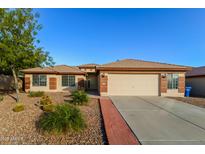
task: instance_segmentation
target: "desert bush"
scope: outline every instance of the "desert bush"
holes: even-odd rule
[[[23,103],[16,103],[15,107],[13,109],[14,112],[19,112],[24,110],[24,106]]]
[[[86,127],[86,125],[83,117],[79,109],[74,106],[67,104],[63,104],[61,105],[57,105],[54,112],[51,112],[45,113],[40,117],[39,122],[39,128],[44,131],[46,132],[55,133],[60,133],[70,131],[77,131],[81,130]]]
[[[45,105],[42,107],[43,111],[48,112],[54,112],[55,110],[55,108],[56,106],[52,104],[48,104],[50,105]]]
[[[40,97],[44,96],[44,92],[43,91],[39,91],[33,92],[35,91],[30,91],[28,96],[31,97]]]
[[[52,101],[49,96],[45,95],[46,96],[42,96],[40,100],[40,105],[42,105],[43,106],[52,104]]]
[[[1,94],[0,97],[0,102],[3,101],[4,98]]]
[[[84,91],[76,90],[78,91],[73,91],[71,95],[72,100],[71,103],[75,105],[83,105],[88,103],[89,99],[87,93]]]

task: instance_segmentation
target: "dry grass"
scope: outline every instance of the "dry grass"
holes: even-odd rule
[[[205,98],[191,97],[169,97],[169,98],[178,100],[179,101],[180,101],[190,104],[205,108]]]

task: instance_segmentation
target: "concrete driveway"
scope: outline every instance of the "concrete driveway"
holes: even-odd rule
[[[117,108],[140,142],[142,144],[205,144],[205,109],[178,101],[171,99],[160,97],[148,97],[142,96],[144,97],[130,96],[113,96],[109,98],[111,98],[114,104]]]

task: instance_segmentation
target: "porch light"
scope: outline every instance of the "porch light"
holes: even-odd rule
[[[101,76],[103,79],[105,76],[104,72]]]
[[[164,73],[160,75],[163,77],[161,78],[166,78],[166,74]]]

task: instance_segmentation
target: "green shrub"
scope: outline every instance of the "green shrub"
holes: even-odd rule
[[[74,106],[68,104],[64,104],[62,105],[57,105],[55,111],[53,112],[44,113],[40,118],[39,121],[39,128],[44,131],[47,132],[60,133],[64,132],[64,133],[70,130],[73,131],[77,131],[81,130],[86,127],[86,125],[82,115],[79,109]]]
[[[42,96],[40,100],[40,105],[42,105],[43,106],[52,104],[52,101],[49,96]]]
[[[3,101],[4,98],[1,94],[0,97],[0,102]]]
[[[43,108],[43,111],[48,112],[54,112],[55,110],[55,105],[51,104],[47,105],[45,105],[41,108]]]
[[[44,92],[43,91],[39,91],[33,92],[35,91],[30,91],[28,96],[31,97],[40,97],[44,96]]]
[[[24,106],[23,103],[17,103],[13,109],[14,112],[19,112],[24,110]]]
[[[88,103],[89,99],[87,93],[85,91],[81,91],[77,90],[79,91],[73,91],[71,95],[72,101],[70,102],[76,105],[83,105]]]

